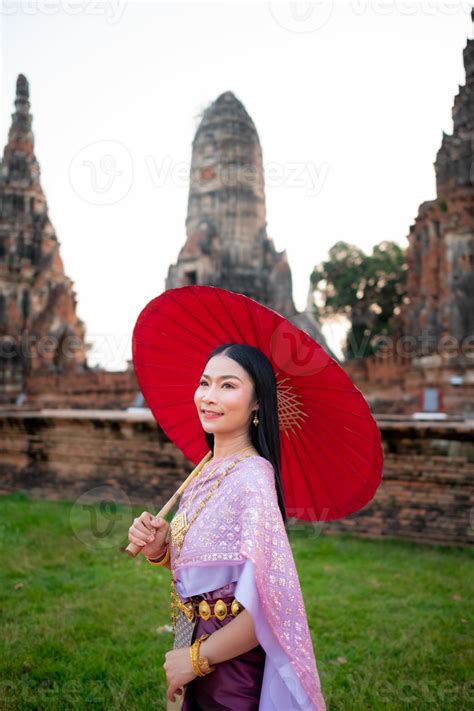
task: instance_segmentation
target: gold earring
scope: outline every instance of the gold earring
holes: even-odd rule
[[[253,419],[253,423],[256,427],[259,423],[259,420],[257,416],[257,411],[256,411]]]

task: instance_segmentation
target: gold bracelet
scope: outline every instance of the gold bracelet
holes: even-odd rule
[[[167,564],[170,560],[170,549],[168,543],[166,546],[166,551],[161,558],[155,559],[151,559],[147,557],[146,557],[148,562],[152,565],[157,566],[162,566]]]
[[[208,659],[206,656],[199,657],[199,649],[201,642],[208,638],[210,634],[203,634],[189,647],[191,660],[194,673],[198,676],[204,676],[214,671],[215,670],[215,666],[210,667]]]

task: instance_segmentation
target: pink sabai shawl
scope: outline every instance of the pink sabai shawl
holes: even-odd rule
[[[257,454],[243,460],[227,473],[187,532],[180,555],[170,541],[170,564],[177,592],[184,598],[217,589],[237,580],[234,596],[252,614],[257,640],[267,652],[259,707],[260,711],[282,710],[326,711],[297,571],[278,503],[273,465],[266,459]],[[195,484],[204,480],[209,471],[219,462],[217,469],[195,497],[187,511],[188,522],[223,470],[237,456],[231,455],[206,464],[198,477],[184,492],[177,512],[183,509]]]

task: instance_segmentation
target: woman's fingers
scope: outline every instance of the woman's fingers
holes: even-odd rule
[[[139,532],[133,529],[129,529],[129,540],[132,542],[143,546],[153,541],[155,539],[153,538],[150,539]]]
[[[168,688],[167,695],[168,700],[174,703],[176,701],[175,694],[182,694],[182,688],[180,687],[176,688],[175,684],[171,684]]]
[[[160,517],[153,517],[151,521],[150,520],[150,525],[158,530],[163,530],[169,525],[167,521],[164,518]]]
[[[150,522],[152,515],[147,512],[143,512],[140,516],[134,519],[132,524],[129,529],[129,537],[132,542],[137,543],[145,544],[154,540],[156,531],[149,527]]]

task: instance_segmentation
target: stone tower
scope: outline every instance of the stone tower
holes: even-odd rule
[[[462,349],[474,335],[474,68],[474,39],[468,39],[463,52],[466,81],[455,97],[452,113],[453,121],[453,134],[449,135],[443,132],[442,142],[434,164],[436,176],[437,198],[421,204],[415,223],[411,226],[407,251],[408,275],[408,302],[402,311],[400,324],[403,334],[417,338],[419,351],[428,354],[438,351],[447,337],[452,344]]]
[[[177,263],[170,266],[166,282],[166,289],[192,284],[207,284],[244,294],[277,311],[307,332],[329,351],[319,326],[310,312],[297,313],[292,296],[292,277],[285,250],[277,251],[271,238],[267,237],[263,162],[260,141],[254,124],[243,104],[228,90],[221,95],[205,110],[193,141],[186,227],[186,241],[179,253]]]
[[[71,372],[86,366],[83,324],[76,314],[76,301],[72,281],[65,275],[57,237],[48,216],[47,202],[40,184],[40,168],[34,153],[34,137],[32,133],[28,82],[25,75],[19,74],[16,85],[15,111],[12,115],[12,122],[0,167],[0,343],[2,350],[0,361],[0,402],[14,402],[17,395],[24,390],[25,377],[37,373]]]

